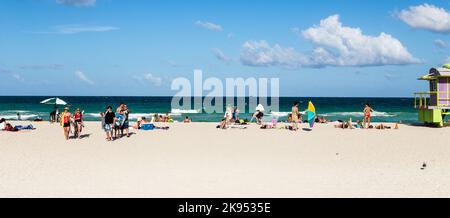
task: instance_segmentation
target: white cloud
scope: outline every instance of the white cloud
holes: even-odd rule
[[[153,74],[149,73],[147,74],[142,75],[144,76],[137,76],[135,75],[131,77],[138,82],[143,85],[145,84],[145,81],[149,81],[150,82],[155,86],[161,86],[163,82],[163,79],[160,77],[154,76]]]
[[[450,33],[450,12],[449,12],[443,8],[440,8],[433,5],[427,4],[422,4],[424,5],[412,6],[407,9],[403,10],[398,13],[398,18],[413,28],[423,29],[435,32],[442,33]]]
[[[45,65],[47,64],[39,65],[41,64],[37,64],[33,65],[22,65],[21,64],[20,69],[25,70],[58,70],[63,68],[63,65],[59,64],[51,64]]]
[[[161,77],[157,77],[149,73],[150,74],[145,74],[144,77],[144,79],[150,81],[152,84],[153,82],[153,85],[157,86],[161,86],[162,84],[162,79]]]
[[[234,59],[224,54],[221,50],[216,48],[217,49],[213,49],[213,52],[216,58],[219,60],[226,62],[232,62],[233,60]]]
[[[25,82],[25,79],[20,75],[15,73],[15,74],[10,75],[16,80],[20,82]]]
[[[59,4],[70,5],[84,7],[95,6],[96,2],[96,0],[57,0],[55,1]]]
[[[440,39],[436,39],[435,41],[434,39],[434,44],[439,48],[443,49],[448,48],[448,43]]]
[[[76,71],[75,74],[80,80],[90,85],[94,85],[95,83],[87,77],[84,73],[80,71]]]
[[[274,66],[279,65],[283,66],[296,65],[300,63],[302,59],[301,55],[296,52],[293,48],[284,48],[278,45],[270,46],[266,41],[262,40],[260,41],[251,41],[245,42],[242,48],[241,55],[240,59],[243,64],[251,66]]]
[[[56,26],[55,29],[56,31],[52,33],[65,34],[74,34],[88,32],[107,32],[116,30],[120,29],[118,27],[110,26],[94,26],[76,25],[64,25],[60,26]]]
[[[223,30],[222,26],[220,26],[220,25],[209,22],[202,21],[198,21],[195,23],[198,27],[199,26],[212,31],[216,31],[219,32]]]
[[[292,31],[297,33],[312,43],[315,46],[312,52],[305,54],[296,52],[294,48],[285,48],[277,44],[271,46],[265,41],[253,41],[247,42],[243,45],[241,53],[241,62],[246,65],[257,66],[275,66],[277,65],[290,68],[307,67],[346,66],[353,66],[357,67],[368,66],[395,65],[400,65],[420,63],[420,60],[412,56],[399,40],[386,33],[382,33],[378,36],[374,36],[364,35],[361,29],[343,26],[339,19],[339,15],[333,15],[321,21],[319,26],[314,26],[301,32],[298,28],[293,28]]]

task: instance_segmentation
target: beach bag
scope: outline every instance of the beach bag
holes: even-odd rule
[[[156,129],[155,128],[155,126],[154,125],[149,123],[150,124],[142,124],[141,129],[147,131]]]

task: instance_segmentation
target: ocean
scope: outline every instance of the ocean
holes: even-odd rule
[[[324,116],[330,120],[347,120],[351,117],[355,121],[363,118],[363,112],[364,103],[368,102],[375,110],[372,120],[376,122],[395,122],[412,123],[417,122],[417,113],[414,109],[414,98],[335,98],[279,97],[279,111],[266,112],[265,119],[270,120],[274,117],[281,121],[286,120],[293,102],[300,102],[300,110],[306,110],[309,101],[313,102],[319,115]],[[219,122],[223,117],[223,113],[209,114],[191,109],[192,110],[182,110],[178,108],[171,108],[172,97],[63,97],[59,97],[71,105],[72,113],[75,108],[80,108],[84,113],[84,119],[88,121],[100,121],[100,112],[103,112],[109,104],[115,108],[122,102],[126,104],[131,111],[130,119],[135,120],[139,117],[151,117],[154,113],[162,114],[169,113],[173,117],[175,121],[182,121],[185,116],[189,116],[195,122]],[[0,99],[0,118],[4,118],[8,120],[18,120],[17,113],[19,113],[22,120],[34,120],[38,117],[48,121],[50,112],[53,110],[53,105],[48,105],[40,104],[41,101],[51,97],[47,96],[2,96]],[[248,113],[241,113],[241,118],[250,118],[252,114]],[[62,105],[58,109],[62,111]],[[246,101],[248,104],[248,97]]]

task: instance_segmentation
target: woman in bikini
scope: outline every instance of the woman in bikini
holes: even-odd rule
[[[370,127],[371,121],[371,113],[375,111],[370,107],[371,106],[367,103],[365,104],[364,113],[364,128],[368,129]]]
[[[75,124],[77,127],[77,136],[79,140],[81,137],[82,128],[83,124],[83,116],[80,109],[78,108],[77,108],[75,113],[74,116]]]
[[[61,115],[61,119],[60,117],[61,123],[62,128],[63,126],[64,132],[64,133],[66,140],[69,140],[70,125],[72,117],[72,115],[69,111],[69,108],[65,106],[64,111]]]

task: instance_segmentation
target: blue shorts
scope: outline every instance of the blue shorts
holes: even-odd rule
[[[128,129],[129,127],[129,122],[127,121],[125,121],[122,126],[121,128],[124,129]]]
[[[112,132],[113,129],[112,124],[105,124],[104,127],[105,132]]]

